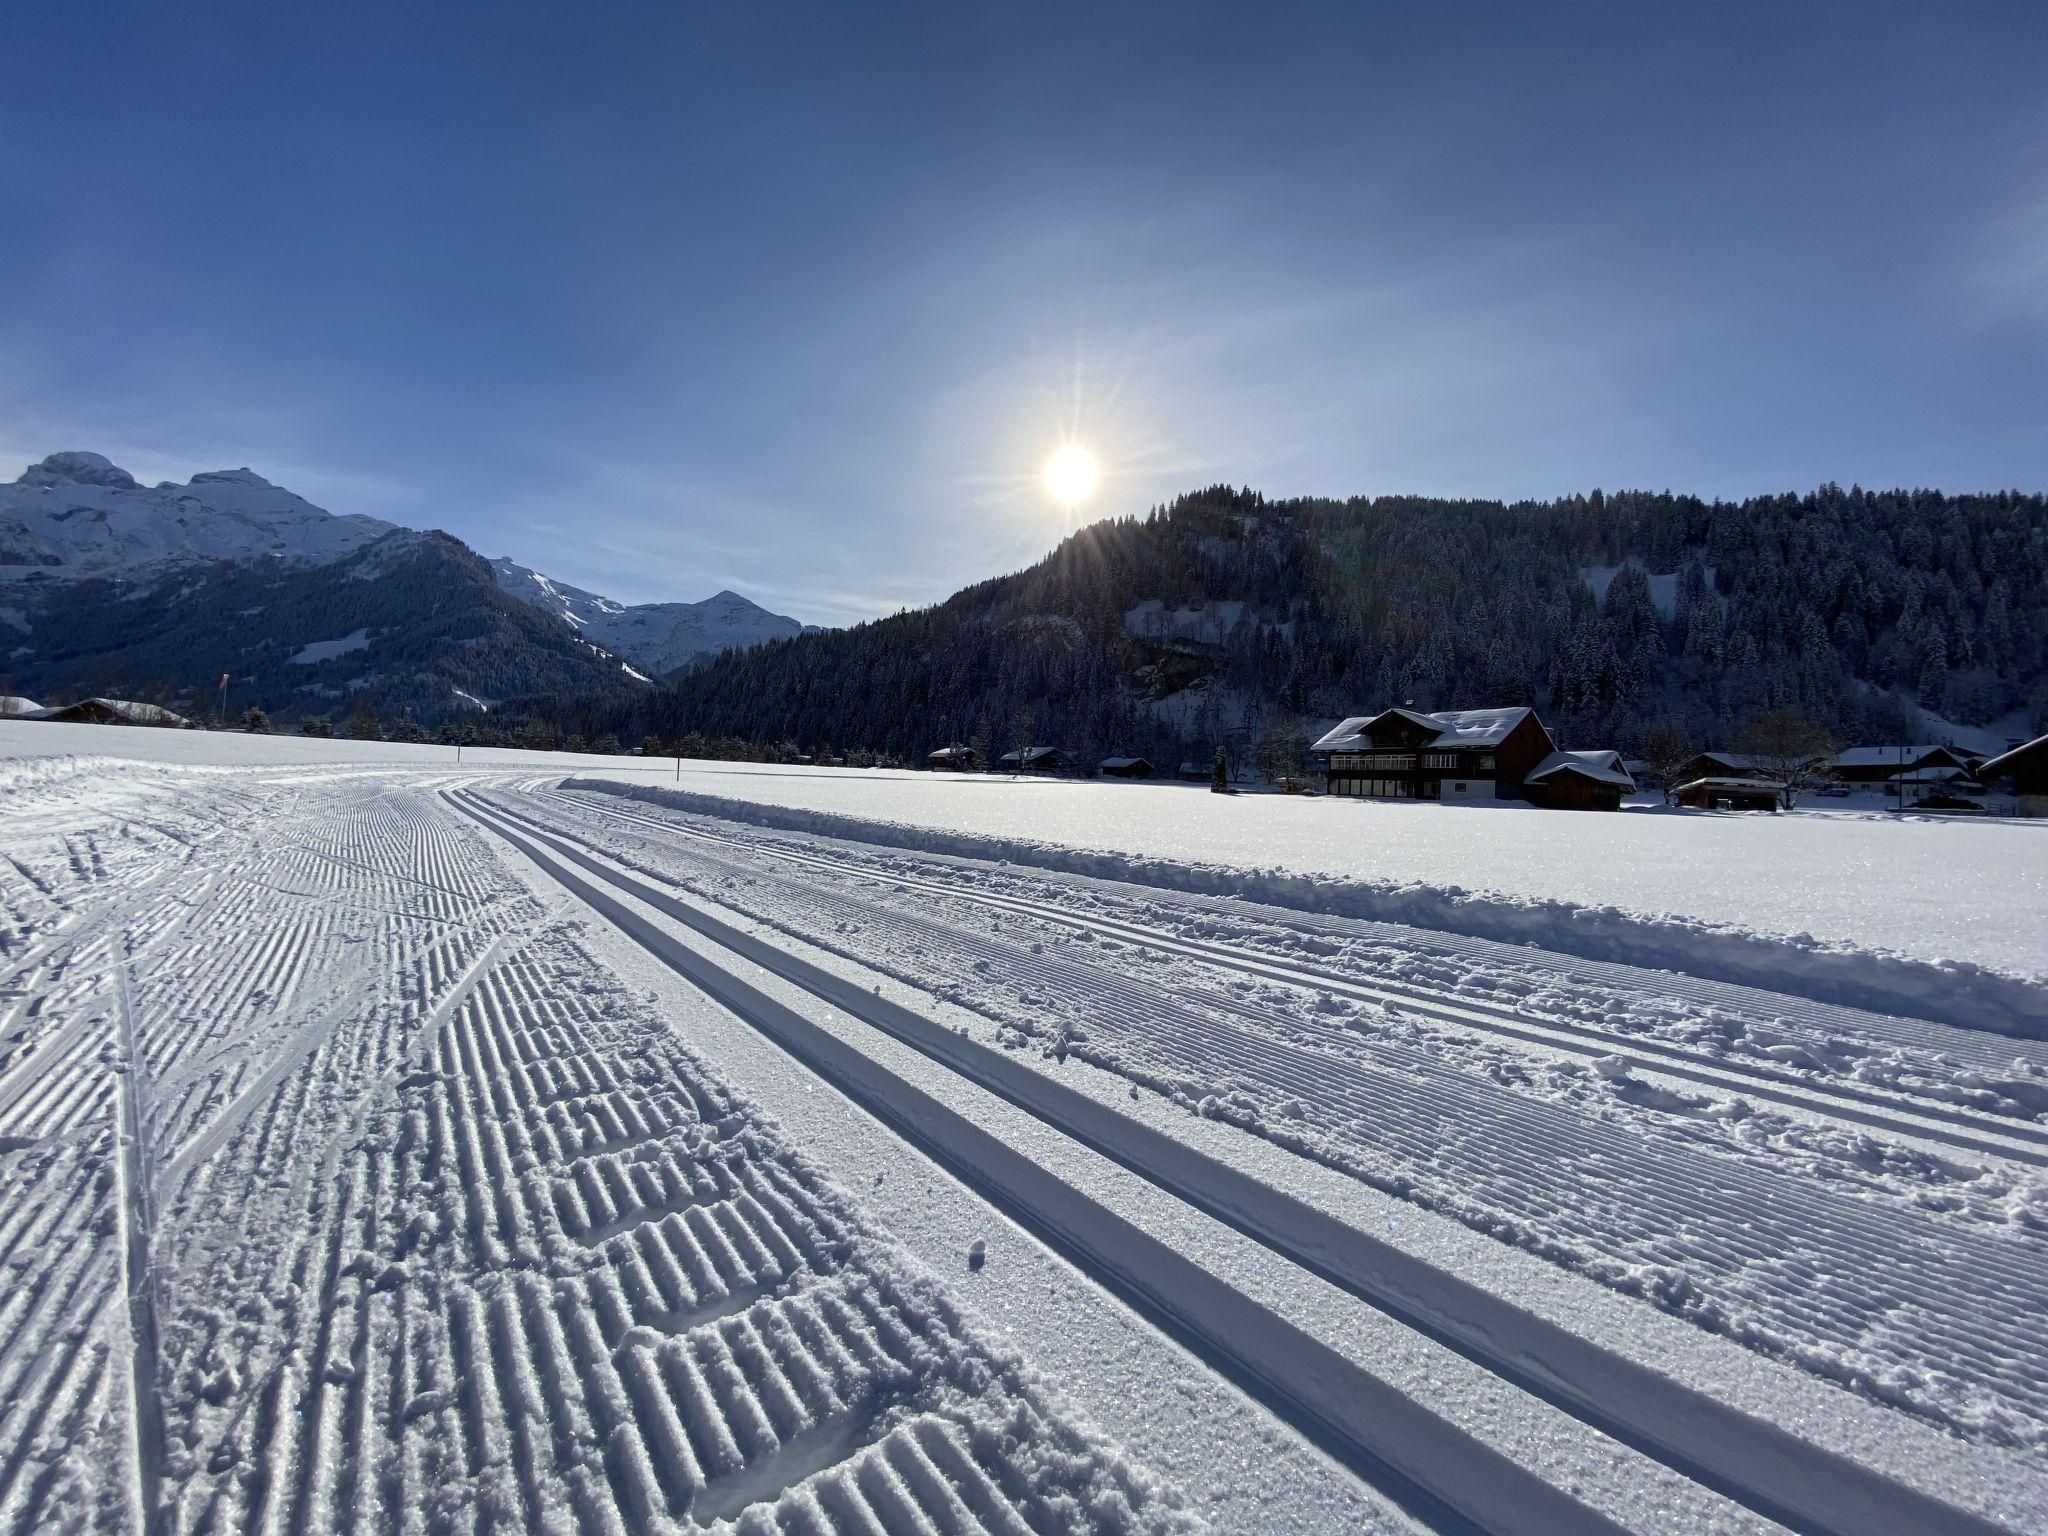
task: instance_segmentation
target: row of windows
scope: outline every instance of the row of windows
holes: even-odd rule
[[[1495,767],[1495,756],[1491,753],[1473,755],[1448,752],[1419,753],[1339,753],[1331,755],[1332,770],[1414,771],[1420,765],[1423,769],[1474,772],[1492,772]]]
[[[1369,777],[1332,777],[1329,782],[1329,793],[1335,796],[1370,798],[1412,798],[1435,799],[1440,797],[1442,786],[1439,781]],[[1463,793],[1467,786],[1462,781],[1452,785],[1454,793]]]

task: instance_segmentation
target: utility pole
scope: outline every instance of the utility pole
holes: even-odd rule
[[[224,672],[221,676],[218,688],[219,701],[218,706],[218,716],[222,729],[227,727],[227,694],[230,678],[228,673]]]

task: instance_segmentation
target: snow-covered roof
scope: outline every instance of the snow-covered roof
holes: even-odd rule
[[[1945,751],[1960,760],[1963,754],[1941,743],[1926,744],[1848,747],[1836,754],[1835,763],[1837,767],[1880,767],[1902,763],[1913,764],[1932,754]]]
[[[970,757],[976,755],[972,746],[952,745],[932,751],[929,755],[930,760],[948,760],[956,758]]]
[[[1741,790],[1777,794],[1781,786],[1766,780],[1750,778],[1709,776],[1693,780],[1675,787],[1672,793],[1680,793],[1699,788]]]
[[[1349,717],[1316,742],[1312,750],[1323,752],[1359,750],[1373,745],[1365,733],[1370,726],[1387,715],[1396,715],[1426,729],[1434,729],[1438,734],[1423,746],[1441,748],[1478,748],[1499,745],[1532,711],[1525,707],[1423,713],[1399,707],[1378,715]]]
[[[1913,769],[1902,773],[1891,775],[1886,782],[1898,784],[1938,784],[1956,782],[1975,782],[1975,776],[1968,770],[1945,765]]]
[[[1601,783],[1614,785],[1632,793],[1638,786],[1625,769],[1618,753],[1609,749],[1554,751],[1525,776],[1525,782],[1535,782],[1561,772],[1570,772]]]
[[[1099,766],[1104,769],[1113,769],[1128,768],[1140,765],[1150,766],[1149,761],[1141,757],[1110,757],[1102,760]]]
[[[0,695],[0,717],[25,715],[38,712],[44,707],[34,701],[22,696]]]
[[[2004,752],[1979,764],[1976,771],[1979,778],[1987,781],[2013,769],[2022,756],[2048,749],[2048,735],[2043,735]]]
[[[1755,759],[1749,755],[1733,752],[1709,749],[1698,754],[1699,758],[1708,760],[1730,768],[1740,770],[1755,767]]]
[[[143,724],[182,725],[187,723],[184,717],[165,707],[150,703],[94,696],[68,705],[44,707],[35,711],[29,718],[51,719],[95,704],[134,723]]]

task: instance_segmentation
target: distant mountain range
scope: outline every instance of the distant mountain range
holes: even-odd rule
[[[52,454],[0,491],[0,690],[40,697],[82,692],[147,694],[168,702],[208,702],[220,674],[229,674],[232,707],[337,714],[363,700],[381,714],[409,713],[426,724],[503,699],[541,692],[620,696],[738,649],[800,634],[806,627],[727,590],[701,602],[628,605],[561,583],[508,559],[484,560],[455,538],[357,515],[335,515],[243,468],[148,487],[97,453]]]
[[[729,589],[696,603],[672,602],[629,606],[552,579],[505,557],[490,562],[502,590],[561,620],[590,641],[625,658],[650,675],[661,676],[706,662],[727,649],[745,649],[769,640],[787,638],[817,627],[772,613]]]

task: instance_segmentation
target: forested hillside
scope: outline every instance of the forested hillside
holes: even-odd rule
[[[1764,710],[1790,707],[1847,739],[1893,740],[1917,707],[1969,725],[2019,710],[2037,727],[2048,721],[2048,504],[2040,495],[1871,492],[1828,485],[1811,494],[1725,502],[1630,492],[1511,504],[1413,498],[1271,501],[1249,491],[1213,487],[1142,517],[1102,523],[1074,535],[1032,569],[971,587],[938,606],[730,656],[638,700],[541,703],[565,729],[670,738],[689,732],[824,749],[920,753],[943,741],[1049,741],[1085,753],[1121,749],[1168,757],[1256,733],[1274,714],[1326,718],[1407,702],[1426,708],[1534,703],[1569,743],[1629,747],[1662,723],[1720,743]]]

